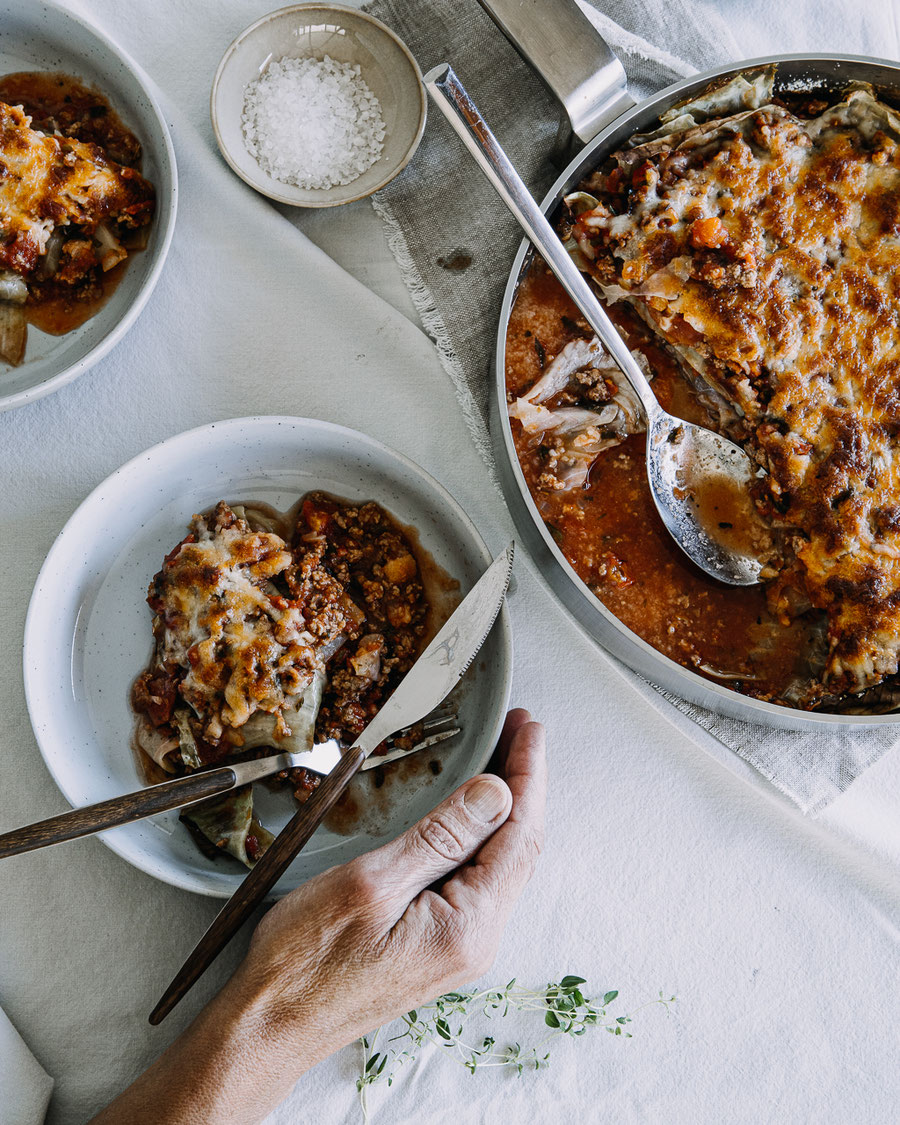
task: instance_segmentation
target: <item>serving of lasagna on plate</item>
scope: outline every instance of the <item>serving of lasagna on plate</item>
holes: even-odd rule
[[[740,590],[720,586],[683,560],[656,516],[644,478],[642,416],[611,360],[539,260],[523,283],[510,322],[507,345],[508,402],[518,454],[536,504],[566,557],[589,587],[626,625],[666,655],[709,678],[761,699],[807,709],[886,709],[895,706],[900,631],[900,114],[859,83],[836,95],[774,93],[771,71],[744,76],[662,116],[659,129],[612,156],[566,199],[560,233],[581,269],[593,279],[629,344],[651,370],[657,395],[667,410],[718,429],[742,444],[764,470],[753,499],[779,542],[763,588]]]
[[[0,77],[0,359],[16,367],[25,355],[28,323],[53,336],[69,332],[95,313],[120,279],[129,252],[144,247],[155,204],[154,188],[140,173],[141,147],[102,94],[65,75],[23,72]]]
[[[162,774],[179,774],[282,751],[301,752],[330,737],[348,745],[359,735],[418,656],[430,625],[429,606],[416,553],[407,533],[376,503],[353,504],[312,492],[285,516],[263,506],[217,504],[211,512],[193,517],[189,534],[175,546],[152,581],[147,599],[153,614],[154,653],[149,667],[136,680],[131,698],[138,715],[137,746]],[[207,855],[225,851],[250,866],[262,855],[273,838],[254,816],[252,786],[185,809],[182,817]],[[304,769],[291,769],[278,776],[302,802],[319,780]]]

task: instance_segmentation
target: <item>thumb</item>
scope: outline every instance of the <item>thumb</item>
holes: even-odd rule
[[[372,853],[370,858],[382,871],[383,885],[405,903],[437,879],[448,874],[471,858],[485,842],[508,817],[512,804],[512,796],[506,783],[496,775],[486,774],[477,776],[458,789],[445,801],[395,840]]]

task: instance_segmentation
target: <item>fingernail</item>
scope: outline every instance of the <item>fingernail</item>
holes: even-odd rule
[[[487,778],[481,778],[469,787],[464,793],[464,802],[466,809],[475,820],[484,823],[491,821],[505,809],[507,802],[506,787],[498,780],[494,781]]]

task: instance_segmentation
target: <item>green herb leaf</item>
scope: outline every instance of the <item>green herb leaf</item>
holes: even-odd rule
[[[601,1027],[613,1035],[632,1037],[622,1027],[632,1021],[629,1015],[607,1018],[604,1008],[618,997],[618,990],[607,991],[600,1002],[587,1000],[581,987],[587,983],[582,977],[567,974],[557,983],[551,982],[541,991],[518,986],[515,977],[503,988],[448,993],[407,1013],[398,1020],[399,1033],[387,1038],[385,1050],[369,1054],[381,1034],[379,1030],[359,1040],[364,1050],[363,1071],[355,1082],[365,1117],[367,1087],[384,1077],[388,1088],[392,1086],[396,1072],[405,1062],[413,1060],[422,1046],[431,1043],[451,1048],[447,1056],[461,1062],[473,1075],[480,1066],[509,1067],[520,1077],[526,1069],[537,1070],[549,1065],[550,1052],[546,1050],[546,1042],[561,1035],[581,1038],[589,1028]],[[475,1036],[474,1041],[465,1039],[466,1025],[474,1018],[503,1020],[511,1011],[526,1014],[543,1012],[543,1024],[550,1029],[534,1046],[525,1048],[518,1042],[499,1048],[494,1036]],[[668,1000],[661,991],[656,1002],[667,1008],[676,998]]]

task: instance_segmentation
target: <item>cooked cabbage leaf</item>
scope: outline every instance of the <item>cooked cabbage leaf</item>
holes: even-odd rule
[[[247,785],[233,790],[221,796],[204,801],[182,810],[181,818],[189,822],[215,847],[233,856],[249,867],[253,866],[274,840],[274,836],[255,819],[252,812],[253,797],[252,786]]]
[[[585,485],[594,460],[601,452],[619,443],[626,435],[644,431],[643,413],[635,394],[597,337],[588,340],[578,338],[567,343],[532,387],[509,406],[509,416],[520,421],[526,433],[554,442],[553,457],[541,479],[550,487],[567,490]],[[599,402],[594,407],[543,405],[577,381],[579,372],[590,371],[592,380],[601,376],[613,390],[609,401]],[[644,356],[636,351],[634,357],[650,379],[651,373]]]
[[[240,750],[246,750],[268,745],[278,751],[296,753],[306,752],[313,747],[316,721],[326,680],[326,673],[320,668],[314,672],[311,683],[304,689],[302,694],[287,697],[278,722],[275,715],[261,711],[254,712],[239,731],[243,741]],[[288,734],[279,737],[279,729],[288,728]]]
[[[194,733],[190,726],[189,713],[185,708],[177,708],[173,713],[171,721],[178,733],[180,751],[183,762],[188,769],[194,770],[202,768],[202,762]]]
[[[252,786],[243,786],[224,795],[184,809],[180,816],[192,825],[213,845],[251,867],[266,850],[274,838],[253,815]],[[254,713],[241,730],[245,738],[243,750],[266,746],[298,753],[310,750],[314,743],[315,727],[326,679],[324,671],[318,670],[302,696],[291,699],[291,708],[284,711],[284,718],[290,728],[290,735],[280,740],[275,738],[274,716],[261,712]],[[180,731],[187,730],[196,751],[185,712],[184,721],[176,724]],[[185,742],[183,738],[181,754],[185,755]]]

